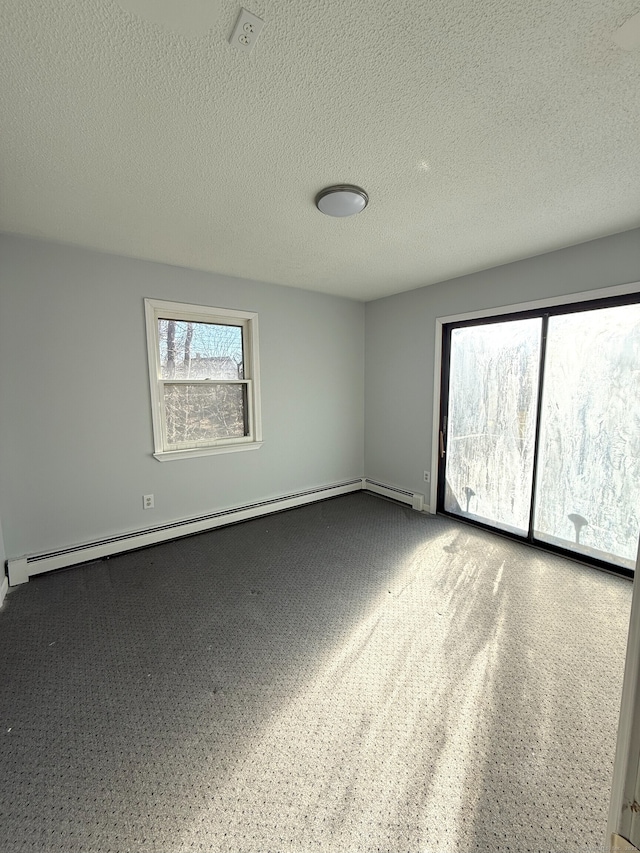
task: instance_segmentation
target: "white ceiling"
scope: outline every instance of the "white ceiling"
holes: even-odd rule
[[[366,299],[406,290],[639,226],[640,220],[640,48],[623,50],[612,34],[640,8],[640,0],[246,0],[246,7],[267,23],[251,55],[231,48],[228,39],[240,9],[238,0],[0,0],[0,230],[42,237],[131,256]],[[352,219],[330,219],[314,209],[316,191],[336,182],[356,183],[369,191],[370,207]]]

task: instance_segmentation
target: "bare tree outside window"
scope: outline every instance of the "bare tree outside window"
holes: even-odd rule
[[[158,336],[162,376],[163,379],[218,379],[231,380],[244,378],[243,357],[243,331],[242,326],[192,322],[160,318],[158,322]]]
[[[170,446],[179,446],[189,443],[245,436],[247,432],[245,386],[231,381],[244,378],[242,326],[200,323],[170,319],[158,319],[158,334],[162,378],[166,380],[164,390],[167,441]],[[207,384],[190,385],[184,382],[172,384],[170,380],[190,380],[205,380]]]
[[[261,440],[259,410],[259,391],[257,379],[257,316],[253,313],[158,301],[147,299],[145,303],[148,337],[155,453],[157,459],[176,458],[182,450],[193,456],[209,452],[227,452],[226,448],[240,450],[258,446]]]

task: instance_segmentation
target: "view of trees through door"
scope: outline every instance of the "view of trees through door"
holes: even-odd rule
[[[548,546],[577,553],[594,562],[631,572],[635,565],[640,529],[640,303],[618,304],[592,303],[445,326],[440,447],[439,510]]]

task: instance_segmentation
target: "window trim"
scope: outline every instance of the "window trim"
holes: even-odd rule
[[[161,462],[187,458],[258,449],[262,444],[262,435],[258,346],[258,313],[144,298],[144,304],[153,432],[154,451],[152,455]],[[227,438],[193,447],[167,450],[165,442],[166,438],[163,389],[165,384],[204,384],[196,380],[190,383],[186,380],[162,380],[160,367],[158,332],[158,319],[168,319],[190,322],[231,324],[243,327],[244,378],[240,380],[213,380],[211,384],[241,384],[246,387],[248,435],[243,437]]]

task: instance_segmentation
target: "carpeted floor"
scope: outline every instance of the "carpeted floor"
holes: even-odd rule
[[[424,515],[369,495],[358,493],[37,579],[9,594],[0,614],[0,850],[93,853],[216,851],[243,853],[383,851],[387,853],[594,853],[603,849],[632,583],[446,519]]]

